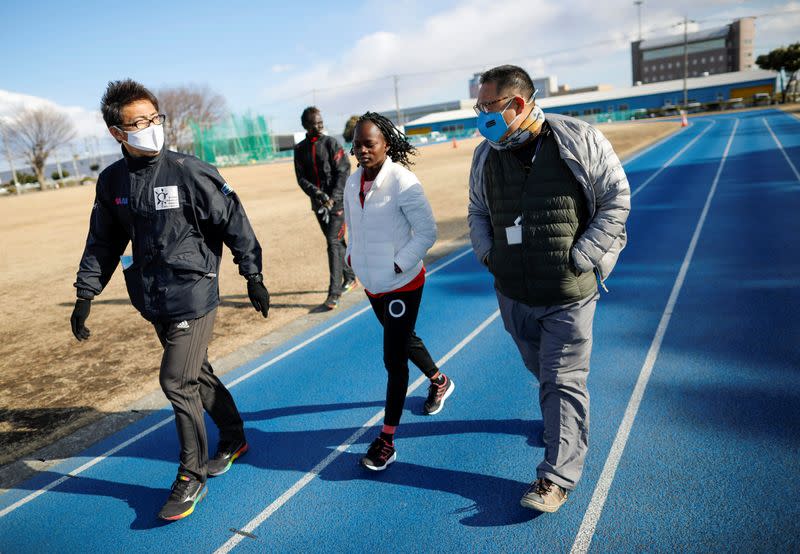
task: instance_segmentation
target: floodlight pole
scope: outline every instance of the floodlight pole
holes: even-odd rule
[[[688,73],[688,16],[685,16],[683,24],[684,28],[684,61],[683,63],[684,67],[683,90],[683,105],[685,109],[688,104],[688,84],[687,86]]]
[[[638,30],[639,28],[638,38],[640,42],[643,40],[642,30],[641,7],[643,3],[643,0],[635,0],[634,3],[637,7],[638,15]]]

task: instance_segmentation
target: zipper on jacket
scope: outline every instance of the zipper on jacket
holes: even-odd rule
[[[609,293],[609,289],[606,286],[603,279],[601,277],[598,269],[595,266],[594,270],[598,283],[602,289],[605,293]]]
[[[316,158],[316,146],[317,142],[315,139],[312,143],[311,158],[312,156],[312,163],[315,175],[317,186],[319,190],[321,188],[320,183],[319,171],[318,170]]]

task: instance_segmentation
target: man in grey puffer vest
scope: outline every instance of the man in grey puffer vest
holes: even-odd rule
[[[537,468],[537,478],[522,498],[521,505],[543,512],[556,512],[580,479],[588,446],[589,402],[587,383],[592,342],[592,325],[598,293],[626,243],[625,223],[630,210],[630,188],[620,162],[605,136],[585,122],[561,115],[547,115],[534,103],[535,90],[530,76],[519,67],[504,64],[482,74],[477,106],[479,132],[486,138],[475,150],[470,177],[470,199],[468,215],[472,245],[478,258],[494,276],[496,292],[504,325],[519,349],[525,365],[540,382],[539,398],[544,425],[545,457]]]

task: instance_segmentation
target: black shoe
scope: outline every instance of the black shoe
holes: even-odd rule
[[[333,310],[337,308],[340,300],[340,295],[329,294],[322,306],[328,310]]]
[[[162,519],[171,521],[181,519],[192,514],[197,503],[203,499],[207,493],[207,486],[193,477],[181,474],[178,475],[172,486],[171,494],[159,513],[158,517]]]
[[[345,279],[344,283],[342,285],[342,294],[349,292],[351,290],[356,287],[357,283],[357,279],[355,277],[351,279]]]
[[[368,469],[375,471],[381,471],[385,469],[396,460],[397,456],[394,446],[389,444],[383,439],[378,436],[371,444],[366,455],[361,460],[361,465]]]
[[[229,470],[235,460],[247,452],[249,447],[245,440],[240,440],[236,441],[230,441],[220,442],[215,456],[208,461],[208,476],[215,477],[223,474]]]
[[[428,390],[428,396],[424,406],[424,413],[427,415],[434,415],[440,412],[443,408],[445,400],[453,393],[455,386],[453,381],[449,377],[445,376],[445,383],[439,385],[431,383]]]

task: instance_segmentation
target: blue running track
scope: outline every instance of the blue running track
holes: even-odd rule
[[[356,463],[378,430],[385,388],[380,329],[366,302],[225,376],[244,417],[251,450],[225,475],[209,481],[209,494],[189,518],[166,525],[155,517],[176,474],[178,446],[170,409],[157,412],[0,496],[0,553],[57,552],[525,552],[738,551],[787,552],[800,550],[800,239],[800,120],[778,111],[764,110],[693,119],[690,126],[625,163],[633,192],[628,246],[598,305],[590,387],[592,397],[590,450],[581,484],[558,514],[539,515],[518,505],[543,453],[536,382],[524,367],[498,316],[490,277],[466,250],[454,254],[431,267],[417,331],[458,387],[442,412],[433,418],[421,415],[426,385],[412,366],[412,389],[397,439],[398,461],[385,472],[369,474]]]

